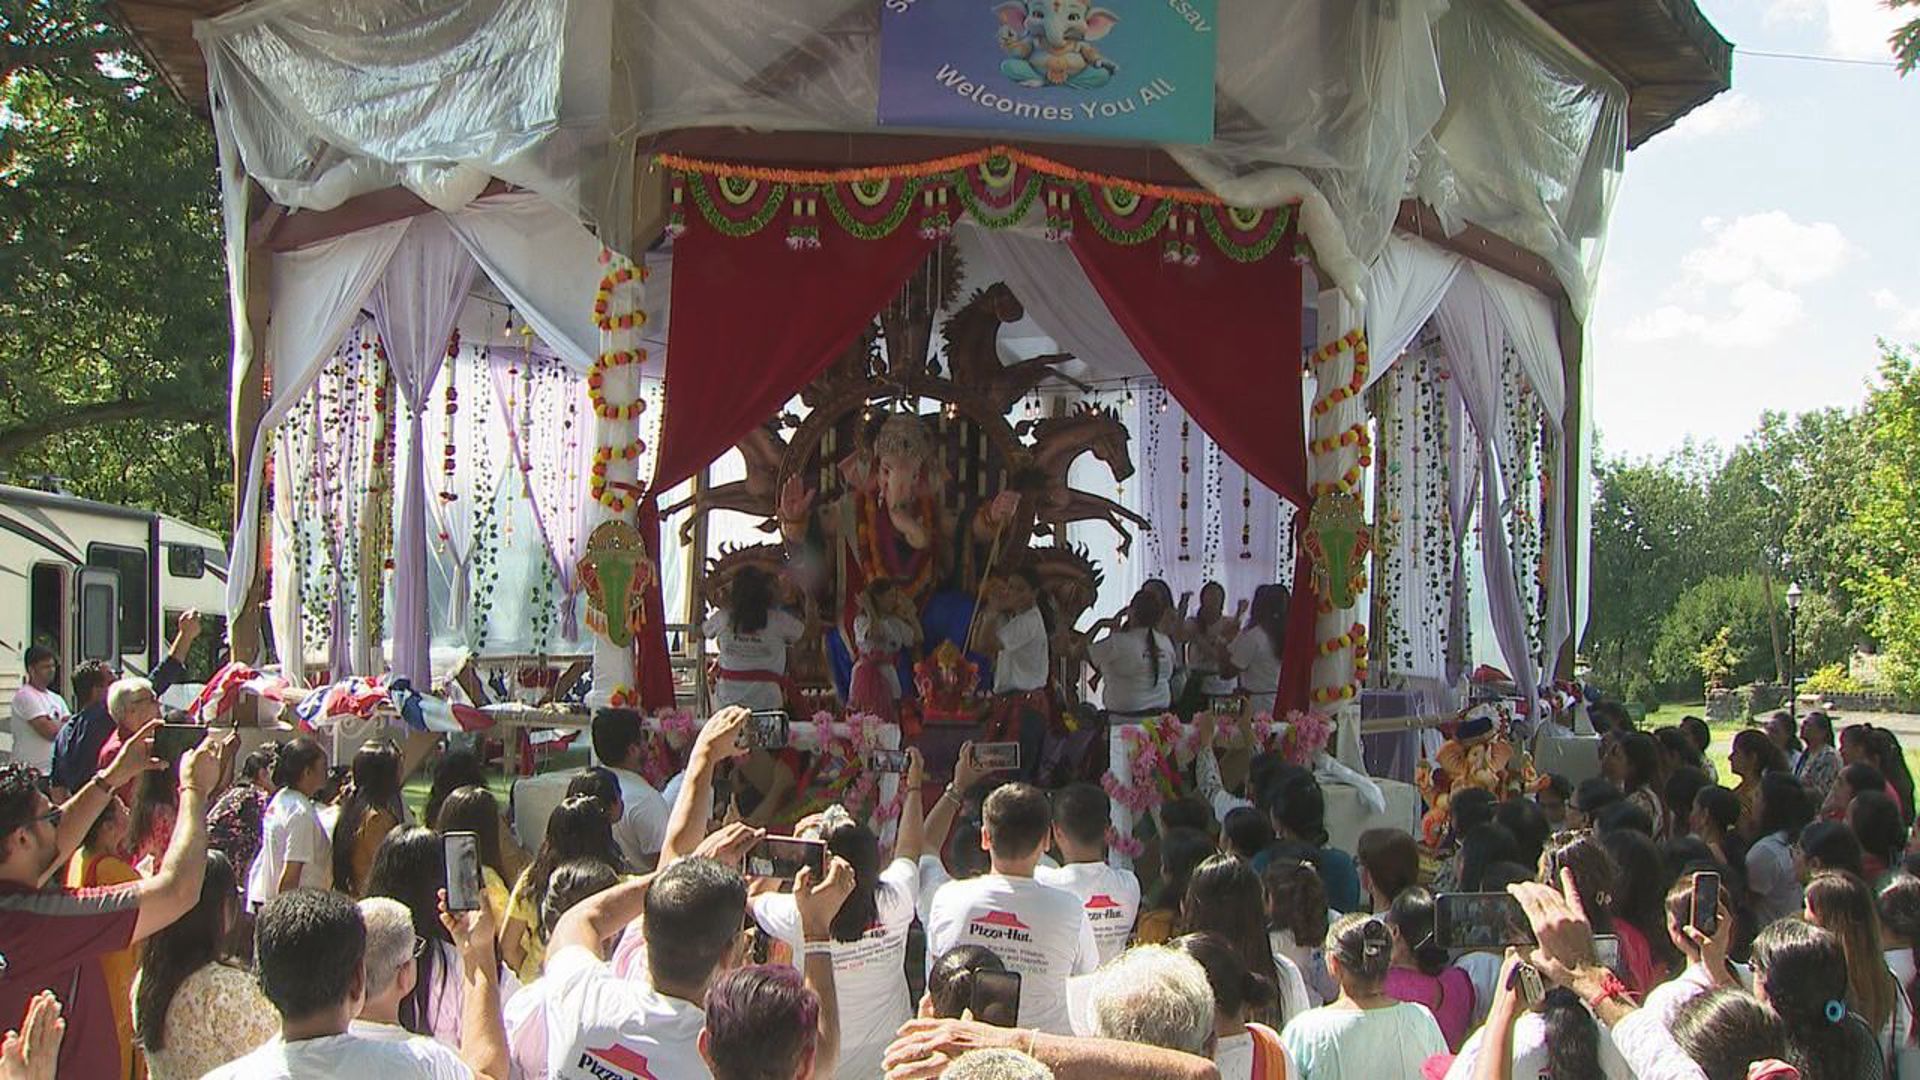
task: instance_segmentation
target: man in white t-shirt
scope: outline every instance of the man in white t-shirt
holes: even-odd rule
[[[458,1054],[428,1039],[397,1036],[384,1025],[354,1025],[369,991],[368,929],[359,908],[342,894],[302,888],[280,895],[260,911],[256,924],[257,960],[262,991],[281,1016],[281,1033],[254,1051],[209,1073],[206,1080],[293,1080],[311,1077],[347,1077],[386,1080],[507,1080],[510,1066],[502,1024],[492,919],[486,908],[457,917],[443,915],[461,954],[465,987],[462,1049]],[[399,945],[390,939],[380,945],[387,955],[377,962],[386,967]],[[389,993],[400,976],[391,969],[385,975],[381,993]],[[404,953],[411,965],[412,933],[409,919]]]
[[[1060,853],[1063,865],[1055,869],[1036,867],[1033,878],[1040,883],[1065,890],[1079,896],[1097,944],[1099,962],[1103,964],[1125,951],[1139,908],[1142,890],[1134,872],[1108,865],[1106,836],[1111,814],[1110,798],[1100,787],[1082,782],[1057,792],[1053,800],[1053,841]]]
[[[611,708],[598,711],[591,721],[592,746],[598,763],[610,770],[619,782],[623,813],[613,830],[615,840],[632,869],[646,870],[654,867],[666,835],[669,817],[667,801],[639,774],[647,739],[640,713],[629,709]]]
[[[588,898],[562,916],[551,937],[543,979],[551,982],[546,1010],[549,1076],[556,1080],[701,1080],[712,1075],[699,1050],[706,990],[721,973],[739,963],[752,939],[746,931],[747,888],[735,865],[764,833],[737,823],[712,834],[691,857]],[[850,866],[836,858],[825,880],[816,884],[804,870],[795,888],[804,928],[806,982],[820,998],[820,1036],[815,1049],[824,1072],[837,1054],[838,1026],[827,926],[854,884]],[[606,940],[636,922],[646,944],[646,980],[621,979],[603,957]]]
[[[54,651],[35,644],[27,649],[24,657],[25,679],[15,691],[11,704],[12,759],[32,766],[45,775],[50,775],[54,739],[69,711],[63,698],[51,689],[58,670],[58,660]]]
[[[1053,823],[1047,794],[1032,785],[1012,782],[995,790],[985,801],[981,842],[991,856],[991,872],[976,878],[942,884],[931,903],[927,928],[928,964],[956,945],[973,944],[988,947],[1023,978],[1018,1024],[1052,1033],[1071,1034],[1066,985],[1070,976],[1089,973],[1098,966],[1098,945],[1079,896],[1034,880],[1034,873],[1049,839]]]

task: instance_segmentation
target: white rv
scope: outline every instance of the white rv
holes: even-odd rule
[[[54,688],[72,705],[70,675],[81,662],[104,659],[124,674],[146,674],[164,656],[180,614],[194,608],[203,614],[203,632],[188,662],[189,678],[197,682],[210,676],[213,658],[224,649],[227,554],[220,536],[158,513],[94,502],[71,495],[0,485],[0,728],[6,728],[7,707],[24,676],[23,655],[29,644],[45,645],[58,655],[61,669]]]

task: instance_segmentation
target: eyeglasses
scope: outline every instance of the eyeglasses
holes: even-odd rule
[[[63,819],[64,811],[61,806],[54,806],[46,813],[38,816],[33,820],[37,822],[45,821],[52,827],[57,829]]]
[[[419,935],[415,935],[411,954],[414,959],[419,959],[424,953],[427,944],[427,940]]]

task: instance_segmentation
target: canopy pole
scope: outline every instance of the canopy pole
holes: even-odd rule
[[[1592,497],[1579,483],[1585,467],[1581,434],[1585,408],[1583,377],[1584,364],[1584,327],[1570,302],[1562,294],[1555,303],[1566,394],[1566,407],[1561,429],[1565,468],[1559,480],[1566,492],[1563,520],[1557,525],[1564,530],[1566,567],[1568,634],[1556,660],[1557,679],[1570,680],[1575,677],[1577,646],[1581,629],[1579,617],[1583,595],[1589,584],[1581,579],[1580,543],[1580,509],[1582,500]]]
[[[239,375],[234,393],[232,444],[233,468],[233,519],[236,532],[242,526],[240,519],[252,474],[252,455],[266,412],[266,373],[271,363],[268,329],[273,259],[263,248],[249,248],[246,254],[246,320],[253,346],[250,363]],[[227,630],[231,660],[255,666],[261,664],[268,570],[267,546],[272,508],[264,504],[268,479],[264,468],[261,473],[261,511],[257,517],[253,567],[243,600]]]

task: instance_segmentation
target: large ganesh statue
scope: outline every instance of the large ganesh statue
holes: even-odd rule
[[[1123,551],[1144,522],[1110,500],[1072,488],[1067,479],[1075,460],[1090,454],[1123,482],[1134,472],[1125,425],[1111,411],[1066,407],[1016,425],[1007,416],[1013,404],[1059,373],[1065,354],[1006,360],[999,331],[1026,313],[1011,289],[997,281],[963,292],[964,269],[951,243],[942,244],[863,333],[799,394],[804,413],[770,418],[740,446],[747,478],[707,490],[666,512],[724,509],[756,516],[782,542],[725,552],[708,567],[703,601],[715,604],[728,574],[746,563],[777,571],[810,598],[822,624],[819,638],[802,641],[792,662],[795,682],[808,689],[811,671],[826,676],[810,689],[847,701],[855,659],[854,624],[864,591],[879,578],[894,585],[889,618],[909,609],[921,625],[917,641],[899,651],[895,667],[902,699],[922,697],[915,666],[928,661],[954,720],[979,704],[954,690],[969,670],[988,678],[991,663],[973,650],[974,613],[990,576],[1018,565],[1034,569],[1063,630],[1054,644],[1056,657],[1070,657],[1079,645],[1070,629],[1096,598],[1100,574],[1082,549],[1066,544],[1066,528],[1073,522],[1104,522],[1119,535]]]

